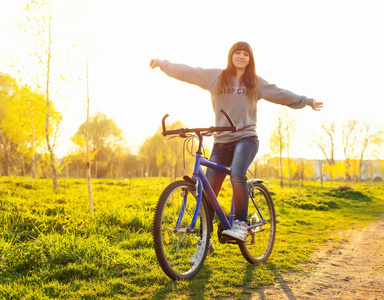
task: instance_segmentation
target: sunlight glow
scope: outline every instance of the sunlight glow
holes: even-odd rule
[[[81,10],[55,0],[57,21],[53,37],[53,93],[55,101],[64,114],[60,153],[64,154],[69,148],[69,139],[85,119],[85,43],[87,47],[89,60],[91,115],[99,110],[112,118],[125,133],[129,144],[134,151],[147,137],[152,136],[159,126],[163,115],[170,114],[170,120],[180,120],[188,126],[212,126],[214,121],[209,93],[197,87],[171,79],[158,70],[151,70],[148,65],[151,58],[158,58],[205,68],[225,68],[228,50],[233,43],[242,40],[248,41],[254,50],[258,74],[270,82],[297,93],[323,101],[325,105],[323,111],[317,113],[309,108],[291,112],[297,116],[297,130],[291,155],[311,158],[321,155],[316,148],[311,146],[308,137],[314,131],[319,130],[321,123],[333,121],[339,123],[354,118],[364,121],[368,119],[379,126],[383,125],[382,110],[377,107],[382,100],[381,86],[383,81],[384,58],[384,45],[378,38],[384,25],[379,7],[380,1],[359,2],[353,1],[330,1],[312,2],[296,0],[292,1],[243,1],[241,10],[235,14],[232,1],[196,1],[187,3],[176,1],[151,1],[95,0],[81,2]],[[22,1],[0,1],[8,8],[0,11],[0,35],[8,41],[0,47],[0,71],[18,77],[31,78],[25,75],[34,73],[29,61],[31,43],[18,28],[17,21],[23,19]],[[258,133],[261,141],[260,156],[268,150],[269,136],[273,128],[278,107],[263,100],[258,105]]]

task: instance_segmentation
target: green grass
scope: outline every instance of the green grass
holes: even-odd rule
[[[0,299],[190,299],[213,298],[220,299],[224,297],[241,298],[259,286],[273,284],[276,272],[298,270],[298,264],[308,262],[311,253],[321,244],[332,238],[334,232],[354,228],[360,228],[384,211],[384,190],[381,185],[373,186],[368,190],[364,185],[362,191],[342,191],[313,182],[306,182],[299,195],[297,187],[281,189],[276,181],[269,184],[278,217],[276,243],[272,254],[268,262],[260,265],[250,265],[242,256],[237,246],[219,244],[215,233],[213,240],[216,250],[207,260],[198,275],[190,281],[174,282],[164,275],[157,263],[153,247],[151,231],[153,214],[159,194],[169,183],[169,179],[135,179],[131,181],[103,180],[93,180],[94,214],[88,212],[87,186],[85,180],[73,179],[60,181],[61,186],[57,193],[53,191],[48,181],[17,178],[8,179],[3,177],[0,181]],[[228,210],[231,196],[230,184],[226,182],[223,188],[220,201]]]

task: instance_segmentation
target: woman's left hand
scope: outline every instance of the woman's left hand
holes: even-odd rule
[[[313,102],[312,109],[317,110],[315,111],[320,111],[321,109],[322,107],[323,109],[323,102],[317,102],[315,99]]]

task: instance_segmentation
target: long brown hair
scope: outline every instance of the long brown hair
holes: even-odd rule
[[[240,83],[245,86],[247,98],[251,100],[256,99],[258,92],[258,82],[256,72],[254,57],[252,49],[248,43],[240,41],[234,44],[231,48],[228,55],[228,60],[226,69],[224,69],[219,79],[215,94],[219,94],[226,88],[233,87],[234,81],[236,74],[236,69],[232,61],[232,57],[234,52],[242,50],[249,53],[249,63],[246,68],[244,73],[240,79]]]

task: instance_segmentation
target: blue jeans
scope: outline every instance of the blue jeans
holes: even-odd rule
[[[210,160],[231,168],[230,180],[232,185],[235,210],[235,219],[241,221],[247,222],[248,206],[248,192],[246,172],[258,152],[259,142],[257,137],[247,137],[231,143],[221,144],[214,144],[210,159]],[[216,196],[218,195],[226,175],[225,173],[209,168],[208,167],[206,174],[207,178],[211,185]],[[212,221],[214,216],[214,212],[212,207],[208,204],[210,212],[209,211],[210,221]]]

